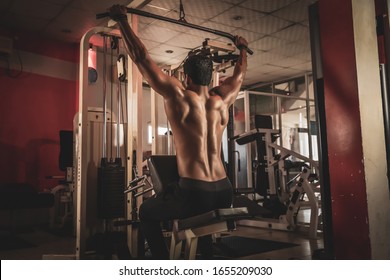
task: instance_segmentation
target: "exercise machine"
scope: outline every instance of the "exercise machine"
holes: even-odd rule
[[[257,150],[257,159],[253,162],[255,182],[254,192],[262,196],[260,203],[265,208],[274,213],[274,217],[256,217],[249,219],[239,221],[239,224],[249,226],[290,231],[296,230],[300,225],[298,222],[298,212],[304,207],[309,207],[310,211],[309,238],[316,238],[319,222],[320,193],[319,172],[318,163],[298,153],[280,146],[276,142],[280,134],[280,130],[272,129],[272,120],[270,116],[263,116],[257,115],[255,118],[256,128],[248,132],[237,136],[232,139],[240,145],[244,145],[255,142]],[[287,160],[291,156],[298,160],[295,164],[299,171],[292,179],[289,178]]]

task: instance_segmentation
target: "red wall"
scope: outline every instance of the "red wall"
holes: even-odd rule
[[[44,74],[37,74],[26,72],[15,78],[9,77],[4,68],[0,68],[0,119],[1,123],[0,130],[0,183],[30,183],[38,190],[43,190],[54,186],[59,182],[45,177],[53,175],[64,175],[59,169],[58,159],[59,155],[59,130],[73,130],[73,118],[76,112],[77,88],[77,81],[64,79],[51,77]],[[14,44],[14,49],[57,59],[78,64],[78,46],[71,44],[57,42],[22,34],[6,34],[0,31],[0,35],[17,35],[18,39]]]
[[[322,58],[323,67],[326,117],[330,182],[330,187],[332,202],[332,211],[334,250],[336,259],[371,259],[368,220],[367,199],[363,158],[362,142],[355,54],[352,14],[352,5],[350,0],[325,0],[319,2]]]

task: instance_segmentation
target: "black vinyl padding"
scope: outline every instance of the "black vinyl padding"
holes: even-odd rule
[[[215,223],[215,222],[224,221],[231,219],[237,220],[237,219],[249,217],[248,209],[245,207],[241,207],[239,208],[223,208],[214,210],[198,215],[180,220],[178,222],[178,229],[181,230],[192,228],[196,228],[202,226],[204,226]]]
[[[179,177],[177,163],[175,155],[152,155],[148,160],[148,166],[153,185],[153,188],[156,194],[160,193],[166,188],[171,185],[177,184]]]
[[[66,171],[67,166],[68,167],[72,167],[73,165],[73,131],[60,130],[62,131],[59,132],[60,138],[60,146],[59,163],[59,167],[61,171]]]

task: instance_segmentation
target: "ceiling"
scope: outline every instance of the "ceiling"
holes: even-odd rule
[[[283,79],[300,75],[311,71],[311,62],[307,7],[316,0],[182,0],[186,22],[218,30],[245,37],[254,53],[248,60],[248,71],[244,82],[246,86]],[[108,19],[95,20],[95,15],[104,11],[113,4],[137,4],[143,2],[139,9],[170,18],[179,19],[179,0],[154,0],[148,1],[132,0],[0,0],[0,27],[12,30],[20,30],[37,33],[55,39],[67,42],[79,42],[83,34],[89,29],[95,26],[107,25]],[[189,49],[200,46],[205,38],[230,43],[228,39],[217,36],[213,34],[170,23],[143,17],[140,17],[138,34],[154,59],[160,64],[173,65],[180,63],[187,54]]]

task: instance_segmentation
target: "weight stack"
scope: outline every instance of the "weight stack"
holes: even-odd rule
[[[268,167],[267,159],[265,158],[266,154],[266,146],[265,139],[263,139],[265,135],[264,133],[259,133],[261,134],[257,136],[256,143],[258,158],[257,174],[256,183],[256,192],[260,194],[261,196],[266,197],[268,196],[269,185],[269,181],[267,168],[274,168],[272,167]],[[272,117],[263,115],[255,115],[255,127],[261,129],[272,129]]]
[[[126,184],[125,183],[125,168],[121,164],[121,159],[119,158],[115,159],[115,162],[108,162],[106,158],[102,158],[101,165],[98,169],[98,186],[97,190],[98,192],[97,196],[98,202],[97,200],[98,217],[102,219],[110,219],[124,217],[125,215],[125,196],[124,192]]]

